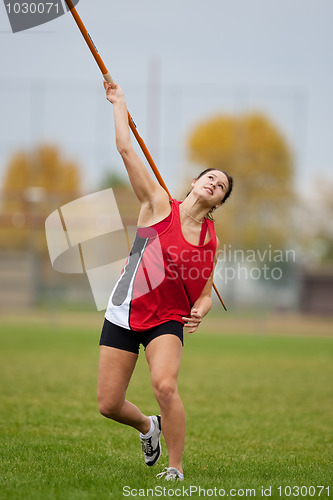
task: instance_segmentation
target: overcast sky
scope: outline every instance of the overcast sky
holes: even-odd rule
[[[265,112],[284,134],[295,156],[298,187],[308,189],[316,174],[333,178],[333,72],[332,63],[333,33],[333,0],[185,0],[123,0],[116,2],[108,0],[80,0],[77,9],[112,76],[125,89],[128,107],[169,186],[175,190],[179,176],[188,167],[185,154],[185,139],[194,124],[217,112],[243,112],[255,109]],[[0,181],[10,155],[20,147],[30,148],[37,143],[46,141],[59,146],[65,156],[78,161],[84,174],[84,186],[89,190],[97,188],[105,170],[121,171],[121,163],[114,146],[112,107],[106,102],[99,70],[69,13],[48,24],[20,33],[12,34],[3,2],[0,7]],[[147,91],[154,80],[154,92]]]

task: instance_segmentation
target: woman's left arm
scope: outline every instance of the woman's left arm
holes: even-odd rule
[[[191,316],[182,318],[185,322],[185,327],[189,329],[188,332],[193,334],[197,329],[201,322],[204,316],[208,313],[211,308],[212,304],[211,294],[213,283],[213,279],[215,267],[217,262],[220,245],[218,238],[217,239],[217,244],[215,256],[213,269],[211,274],[199,297],[195,302],[191,310]]]

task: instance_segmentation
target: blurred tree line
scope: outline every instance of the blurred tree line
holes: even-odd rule
[[[50,213],[63,204],[81,196],[81,179],[79,167],[76,163],[64,157],[56,146],[42,145],[31,151],[22,150],[15,153],[10,160],[6,172],[2,189],[1,216],[1,229],[0,248],[32,248],[42,253],[46,253],[46,242],[44,230],[45,220]]]
[[[193,168],[193,179],[196,175],[196,164],[200,169],[213,168],[225,170],[234,177],[234,192],[225,205],[215,213],[216,229],[222,245],[230,245],[234,248],[265,250],[270,245],[272,249],[297,248],[310,262],[333,262],[333,183],[317,180],[312,200],[305,200],[294,188],[294,169],[292,153],[283,135],[267,117],[258,113],[244,115],[217,115],[199,123],[190,131],[187,143],[187,154]],[[79,166],[74,162],[64,157],[57,147],[43,144],[31,151],[17,151],[9,161],[2,189],[2,198],[0,214],[0,248],[15,248],[32,247],[46,253],[44,226],[46,217],[58,207],[81,196],[81,177]],[[111,167],[101,180],[100,189],[113,188],[124,224],[134,225],[139,206],[126,179],[112,172]]]
[[[258,113],[237,116],[219,115],[197,124],[190,133],[188,139],[188,159],[202,168],[215,168],[224,170],[234,177],[234,191],[230,199],[215,215],[217,233],[221,239],[221,244],[230,245],[234,248],[251,249],[263,249],[271,245],[272,249],[296,248],[305,263],[333,262],[333,184],[317,178],[310,201],[296,191],[294,184],[294,165],[292,152],[281,132],[267,117]]]

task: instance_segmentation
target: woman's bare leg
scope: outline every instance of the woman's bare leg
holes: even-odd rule
[[[169,467],[174,467],[183,473],[182,460],[185,438],[185,411],[177,389],[177,381],[182,354],[182,345],[180,340],[176,335],[166,334],[153,339],[148,345],[146,349],[146,357],[150,368],[152,384],[155,396],[159,404],[161,412],[162,431],[165,439],[169,454]]]
[[[100,346],[100,353],[97,396],[100,413],[105,416],[116,421],[133,427],[138,430],[143,434],[147,433],[150,428],[150,419],[146,416],[134,405],[125,399],[125,396],[128,385],[137,361],[138,355],[127,351],[106,346]]]

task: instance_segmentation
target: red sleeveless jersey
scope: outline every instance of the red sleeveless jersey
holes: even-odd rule
[[[213,221],[206,219],[210,239],[206,244],[196,245],[189,243],[185,238],[182,232],[179,213],[179,201],[171,199],[171,219],[165,228],[167,219],[163,220],[164,228],[159,234],[154,226],[138,229],[129,256],[120,276],[111,294],[105,316],[110,321],[125,328],[140,331],[151,328],[170,320],[174,320],[183,323],[182,317],[190,315],[191,308],[200,295],[213,269],[217,241]]]

